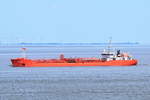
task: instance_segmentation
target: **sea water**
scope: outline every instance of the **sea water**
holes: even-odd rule
[[[0,46],[0,100],[149,100],[150,98],[150,60],[149,62],[150,56],[150,46],[120,46],[116,47],[116,48],[129,53],[139,60],[139,65],[130,67],[129,66],[123,67],[98,67],[93,66],[89,67],[34,67],[30,68],[16,67],[12,67],[11,64],[10,59],[22,56],[21,47],[19,46]],[[32,59],[38,58],[42,59],[55,58],[59,58],[59,54],[63,54],[67,57],[100,57],[100,54],[104,47],[102,46],[29,46],[25,48],[27,48],[26,55],[29,58],[34,58]]]

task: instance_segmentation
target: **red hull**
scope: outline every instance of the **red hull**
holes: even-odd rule
[[[33,60],[22,58],[18,58],[16,59],[12,59],[11,61],[13,66],[16,67],[67,67],[67,66],[71,67],[80,66],[132,66],[137,64],[137,60],[119,60],[105,61],[97,60],[90,62],[70,62],[72,63],[66,62],[61,61],[63,62],[48,62],[52,60],[43,60],[43,62],[38,60]]]

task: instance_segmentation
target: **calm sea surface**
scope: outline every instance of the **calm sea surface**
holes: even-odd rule
[[[21,52],[20,47],[8,46],[0,46],[0,100],[150,100],[150,46],[119,46],[118,48],[126,52],[130,52],[136,58],[139,60],[139,64],[137,66],[127,67],[86,67],[45,67],[23,68],[16,68],[11,66],[10,59],[12,58],[21,57]],[[28,47],[27,54],[27,58],[58,58],[60,54],[64,53],[66,57],[99,57],[101,52],[104,47],[94,46],[82,46],[84,47],[76,46],[48,46],[46,47]]]

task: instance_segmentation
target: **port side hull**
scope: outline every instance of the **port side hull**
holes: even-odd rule
[[[121,60],[107,61],[101,62],[103,61],[97,62],[92,62],[88,63],[90,62],[80,63],[48,63],[44,62],[46,63],[32,62],[31,60],[29,61],[23,61],[20,63],[16,63],[15,59],[10,60],[12,61],[12,66],[17,67],[68,67],[66,66],[70,67],[85,66],[132,66],[137,64],[137,60]]]

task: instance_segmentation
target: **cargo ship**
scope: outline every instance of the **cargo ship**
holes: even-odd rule
[[[132,58],[133,57],[126,53],[121,53],[120,50],[115,51],[110,49],[110,46],[108,46],[108,49],[104,49],[102,53],[101,52],[101,57],[99,58],[68,58],[64,57],[64,56],[62,53],[58,59],[29,59],[24,56],[25,57],[12,59],[11,58],[12,66],[17,67],[65,67],[69,66],[67,67],[85,66],[133,66],[137,64],[138,62],[137,60]],[[26,49],[27,48],[23,48],[24,52]]]

